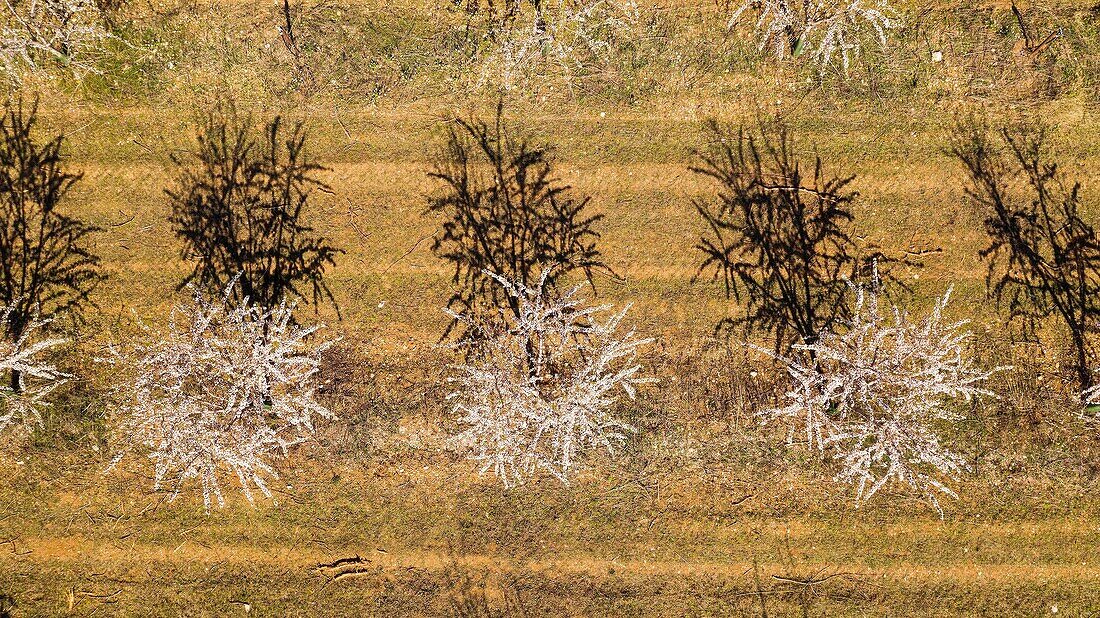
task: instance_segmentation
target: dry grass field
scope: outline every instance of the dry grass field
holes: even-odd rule
[[[506,116],[531,137],[555,145],[556,176],[588,196],[601,214],[599,249],[622,279],[597,278],[600,301],[629,303],[642,335],[657,338],[642,361],[661,381],[620,412],[640,430],[615,457],[596,453],[568,487],[550,477],[507,491],[448,444],[456,422],[445,399],[450,351],[439,347],[451,270],[429,250],[441,222],[424,211],[436,184],[427,176],[450,117],[491,114],[498,95],[472,86],[445,34],[462,22],[448,2],[306,1],[300,30],[318,44],[305,53],[316,83],[299,85],[276,32],[277,2],[236,1],[177,5],[133,4],[128,28],[154,52],[118,51],[118,65],[78,86],[62,78],[27,78],[22,89],[40,94],[44,124],[65,134],[69,165],[85,173],[67,208],[106,229],[95,240],[109,277],[61,363],[76,375],[32,439],[10,445],[0,464],[0,590],[12,616],[1019,616],[1100,614],[1100,442],[1062,386],[1058,338],[1052,334],[1042,352],[1008,342],[1001,313],[985,297],[982,218],[965,198],[963,170],[945,151],[954,123],[977,115],[998,122],[1039,117],[1054,125],[1057,153],[1067,172],[1082,180],[1085,211],[1095,221],[1100,210],[1100,6],[1068,0],[1035,3],[1036,28],[1063,26],[1064,36],[1040,63],[1012,60],[1017,33],[1007,3],[912,2],[902,8],[917,24],[845,79],[762,57],[738,34],[723,34],[720,2],[653,7],[656,35],[631,52],[651,59],[615,62],[569,87],[550,77],[530,91],[506,94]],[[861,240],[891,254],[922,253],[923,268],[901,268],[919,306],[955,285],[952,314],[972,320],[975,354],[984,362],[1016,366],[993,379],[1002,399],[977,402],[951,439],[973,466],[941,516],[902,487],[888,488],[857,510],[850,487],[831,482],[828,462],[804,445],[787,445],[783,428],[759,426],[752,412],[774,400],[777,370],[764,357],[712,336],[716,321],[739,310],[707,276],[695,281],[702,224],[691,200],[715,194],[710,181],[688,171],[708,117],[735,124],[778,112],[791,124],[802,154],[819,153],[829,172],[856,175],[855,228]],[[224,508],[204,512],[201,496],[151,491],[151,471],[136,457],[106,475],[113,445],[103,415],[112,369],[92,361],[108,343],[135,336],[135,320],[164,321],[188,269],[167,219],[172,154],[194,144],[194,121],[219,96],[261,116],[281,113],[308,123],[310,152],[324,165],[332,194],[316,194],[306,213],[312,225],[346,251],[327,275],[343,319],[323,305],[318,316],[341,341],[326,359],[327,403],[340,415],[280,466],[275,499],[250,504],[232,491]]]

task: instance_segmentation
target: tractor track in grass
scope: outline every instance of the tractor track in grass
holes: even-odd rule
[[[76,563],[99,567],[132,563],[171,565],[200,565],[245,566],[262,569],[295,569],[331,577],[344,571],[340,566],[325,566],[341,559],[360,558],[351,562],[373,573],[403,570],[440,571],[453,568],[489,572],[531,572],[551,576],[585,576],[602,577],[615,574],[660,577],[703,577],[736,578],[751,577],[755,569],[771,576],[795,571],[809,573],[835,573],[857,578],[913,584],[949,584],[1075,582],[1100,581],[1100,564],[1037,563],[985,563],[961,560],[930,564],[899,560],[886,565],[844,564],[800,561],[796,569],[777,561],[757,562],[741,559],[727,561],[685,560],[651,560],[632,557],[606,559],[581,555],[525,560],[490,554],[456,554],[411,550],[389,550],[367,546],[330,547],[325,550],[298,545],[272,546],[213,544],[189,540],[173,545],[157,545],[145,543],[110,542],[79,536],[34,537],[9,541],[13,551],[0,554],[0,564],[26,563],[58,565]]]

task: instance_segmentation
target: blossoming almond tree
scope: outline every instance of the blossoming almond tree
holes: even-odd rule
[[[870,34],[882,45],[886,45],[887,31],[900,27],[901,22],[886,0],[747,0],[735,10],[728,22],[730,28],[737,24],[746,12],[752,10],[757,16],[754,29],[760,51],[771,47],[776,58],[796,57],[808,52],[822,72],[838,58],[844,73],[848,71],[850,65],[862,52],[862,38]]]
[[[129,374],[119,391],[121,401],[118,410],[123,447],[110,466],[114,467],[131,450],[146,451],[155,464],[155,488],[169,484],[176,497],[188,479],[197,478],[202,488],[204,506],[209,509],[212,497],[223,507],[222,476],[226,473],[236,477],[247,500],[253,502],[253,486],[270,499],[266,477],[278,478],[272,460],[312,435],[315,418],[333,418],[333,414],[315,399],[321,354],[333,341],[314,341],[320,326],[300,327],[292,318],[294,305],[285,303],[273,309],[257,306],[246,299],[235,305],[230,302],[235,279],[220,300],[210,302],[195,290],[192,304],[175,306],[166,332],[147,329],[148,341],[132,345],[128,350],[115,349],[107,360]]]
[[[764,418],[791,421],[791,439],[800,427],[810,445],[831,453],[841,467],[835,479],[857,485],[857,506],[865,502],[891,481],[903,482],[919,492],[943,516],[937,495],[957,496],[946,483],[957,479],[967,466],[961,456],[944,446],[937,431],[941,424],[962,420],[955,403],[991,393],[980,385],[996,370],[981,370],[962,351],[971,334],[960,329],[966,322],[947,322],[942,316],[952,291],[948,290],[928,315],[918,321],[896,306],[883,309],[882,286],[876,275],[871,287],[858,287],[851,317],[836,328],[821,333],[815,344],[794,346],[801,354],[786,357],[758,348],[782,362],[793,379],[788,406],[763,411]]]
[[[1100,383],[1085,389],[1081,393],[1081,398],[1084,404],[1084,408],[1080,417],[1089,422],[1100,422]]]
[[[4,2],[6,10],[0,9],[0,67],[7,76],[17,82],[22,69],[38,72],[48,63],[54,63],[70,71],[77,80],[90,73],[100,73],[94,58],[110,40],[118,40],[110,33],[100,8],[94,0],[28,0],[23,2]]]
[[[38,331],[47,325],[50,321],[32,318],[16,341],[0,338],[0,372],[15,376],[14,380],[3,379],[0,383],[0,414],[0,432],[15,424],[21,424],[26,427],[42,423],[41,408],[46,404],[45,397],[71,377],[39,357],[42,353],[67,341],[60,338],[37,339]],[[14,305],[0,309],[0,326],[5,326],[14,310]]]
[[[507,91],[528,88],[533,77],[545,72],[561,75],[568,86],[586,70],[586,65],[607,59],[616,41],[629,40],[636,36],[641,20],[640,9],[634,0],[552,0],[541,3],[535,2],[534,14],[525,16],[516,3],[515,9],[494,16],[485,37],[490,45],[481,61],[476,84],[479,88],[491,85]]]
[[[621,392],[634,399],[636,385],[653,380],[637,376],[642,367],[635,362],[638,349],[653,340],[637,338],[633,329],[619,332],[629,306],[609,315],[610,305],[589,306],[578,296],[579,286],[561,294],[550,291],[546,285],[548,271],[544,272],[537,287],[528,287],[487,272],[511,296],[519,301],[519,312],[501,311],[498,319],[487,320],[468,315],[450,314],[474,331],[467,362],[457,366],[456,388],[450,396],[465,428],[454,440],[470,450],[471,457],[481,464],[481,472],[492,471],[509,488],[542,471],[566,482],[584,451],[597,447],[613,452],[634,428],[611,414]]]

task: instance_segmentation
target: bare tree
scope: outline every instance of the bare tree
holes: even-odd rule
[[[266,123],[258,133],[251,119],[220,108],[209,115],[198,136],[198,150],[189,157],[172,157],[180,171],[176,188],[167,191],[173,209],[170,220],[183,244],[183,258],[194,261],[194,268],[180,286],[196,283],[208,290],[225,290],[231,280],[238,279],[238,285],[231,287],[236,302],[246,298],[265,307],[273,307],[290,297],[311,299],[315,307],[323,297],[336,304],[323,278],[327,267],[335,264],[335,256],[343,252],[303,222],[303,211],[314,189],[328,190],[326,185],[315,176],[325,169],[305,156],[306,135],[300,122],[286,130],[280,116]]]
[[[100,270],[100,259],[88,249],[89,235],[103,230],[58,210],[71,188],[82,176],[64,170],[62,154],[63,136],[59,135],[42,144],[34,136],[37,119],[37,100],[27,108],[20,99],[6,103],[0,123],[0,305],[7,307],[3,326],[4,336],[10,342],[20,341],[40,316],[48,321],[64,312],[79,320],[85,307],[91,304],[90,294],[106,277]],[[11,373],[11,387],[18,392],[22,390],[20,371],[16,367]]]
[[[516,296],[507,294],[486,273],[491,272],[515,284],[531,287],[537,284],[545,268],[549,274],[545,283],[551,291],[568,274],[579,270],[594,288],[593,275],[600,270],[610,273],[595,244],[600,235],[594,228],[603,215],[588,215],[589,197],[575,198],[569,186],[559,184],[551,177],[550,149],[513,138],[504,127],[502,103],[498,105],[493,125],[477,120],[456,119],[450,127],[449,138],[431,177],[444,182],[444,190],[429,200],[428,212],[444,216],[442,231],[433,242],[434,253],[454,266],[453,282],[459,285],[446,306],[464,313],[480,309],[479,303],[509,307],[514,316],[519,316],[520,302]],[[452,322],[444,336],[456,325]]]
[[[1000,129],[995,139],[983,124],[972,122],[957,129],[950,153],[965,165],[970,181],[967,193],[983,210],[984,226],[991,243],[979,253],[988,263],[986,282],[989,295],[999,303],[1007,303],[1011,318],[1022,324],[1026,335],[1034,336],[1036,327],[1049,316],[1056,316],[1069,335],[1074,351],[1074,370],[1083,391],[1093,384],[1088,359],[1090,351],[1089,333],[1100,316],[1100,242],[1092,225],[1081,218],[1080,182],[1067,182],[1049,151],[1046,126],[1020,126]]]
[[[689,169],[715,180],[719,185],[718,201],[696,200],[696,209],[710,227],[710,235],[702,237],[697,247],[705,257],[695,277],[712,270],[714,279],[723,278],[727,295],[747,304],[744,317],[722,319],[718,331],[741,326],[751,332],[766,332],[773,338],[775,352],[786,351],[795,343],[813,343],[820,332],[849,316],[849,283],[867,274],[871,261],[884,259],[880,253],[863,255],[851,235],[850,226],[854,219],[850,207],[858,194],[847,189],[854,177],[826,177],[820,156],[815,159],[811,178],[805,178],[785,124],[761,122],[755,132],[742,127],[733,133],[712,120],[707,124],[714,141],[710,149],[698,154],[702,162]]]

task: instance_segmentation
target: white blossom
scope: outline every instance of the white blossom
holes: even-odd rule
[[[963,349],[971,334],[960,329],[966,322],[944,322],[943,313],[952,292],[948,290],[927,316],[917,322],[896,306],[882,310],[881,283],[876,276],[871,288],[857,287],[852,317],[835,330],[822,331],[815,343],[798,345],[791,357],[778,356],[759,348],[782,362],[794,383],[786,395],[789,405],[764,411],[763,417],[791,422],[790,440],[801,430],[809,444],[831,454],[841,467],[835,479],[857,485],[857,506],[865,502],[892,480],[907,484],[929,501],[943,515],[936,495],[957,496],[945,482],[956,480],[967,467],[963,458],[943,445],[936,428],[962,419],[956,403],[991,393],[980,385],[997,369],[983,371],[964,355]]]
[[[319,326],[299,327],[292,318],[294,305],[285,303],[271,310],[244,300],[235,306],[229,302],[235,279],[218,301],[209,301],[195,290],[192,303],[175,307],[166,331],[144,327],[147,340],[125,350],[113,349],[108,361],[126,373],[126,379],[118,390],[120,402],[117,410],[123,447],[110,466],[114,467],[130,450],[146,451],[155,466],[155,489],[170,484],[176,497],[188,479],[198,478],[207,510],[213,497],[224,506],[220,477],[226,473],[236,477],[247,500],[253,501],[252,486],[271,498],[266,477],[278,478],[271,460],[312,435],[315,417],[332,418],[333,414],[315,399],[320,356],[332,341],[314,342]]]
[[[61,65],[78,77],[98,72],[93,57],[95,52],[100,51],[108,40],[115,38],[107,29],[100,10],[94,0],[1,0],[5,3],[0,8],[0,64],[9,77],[17,78],[22,69],[40,70],[42,61],[47,60]]]
[[[1096,384],[1083,390],[1081,394],[1081,398],[1084,403],[1084,409],[1080,417],[1089,422],[1100,422],[1100,384]]]
[[[611,49],[611,41],[617,38],[629,38],[639,25],[640,15],[637,3],[633,0],[548,0],[542,4],[541,16],[506,15],[492,25],[486,35],[489,47],[480,64],[477,86],[495,85],[505,90],[524,88],[532,77],[544,70],[559,73],[569,84],[589,60],[606,58]]]
[[[589,306],[578,296],[579,286],[561,294],[546,289],[546,272],[534,289],[487,272],[518,302],[518,317],[503,309],[498,322],[451,314],[472,328],[475,336],[467,363],[456,366],[459,376],[451,380],[458,386],[450,396],[465,428],[454,440],[470,450],[473,459],[481,463],[481,472],[493,471],[508,488],[543,470],[565,483],[579,458],[587,449],[600,448],[613,452],[634,429],[611,414],[621,392],[634,399],[636,385],[653,380],[637,376],[642,367],[635,362],[638,349],[653,340],[636,338],[634,329],[618,332],[629,307],[610,313],[611,305]]]
[[[21,424],[26,427],[42,423],[41,410],[47,403],[44,398],[71,377],[40,358],[41,353],[67,341],[59,338],[36,339],[37,333],[51,321],[35,319],[30,321],[17,339],[0,338],[0,374],[5,378],[0,387],[0,432],[15,424]],[[14,303],[0,310],[0,330],[6,331],[14,308]],[[13,374],[17,376],[13,385],[11,378]]]
[[[754,29],[760,51],[771,47],[774,57],[781,59],[808,52],[822,71],[838,58],[843,70],[846,74],[851,62],[862,53],[862,39],[870,34],[882,45],[886,45],[887,31],[900,27],[901,22],[886,0],[746,0],[733,12],[727,27],[735,26],[750,9],[757,14]]]

